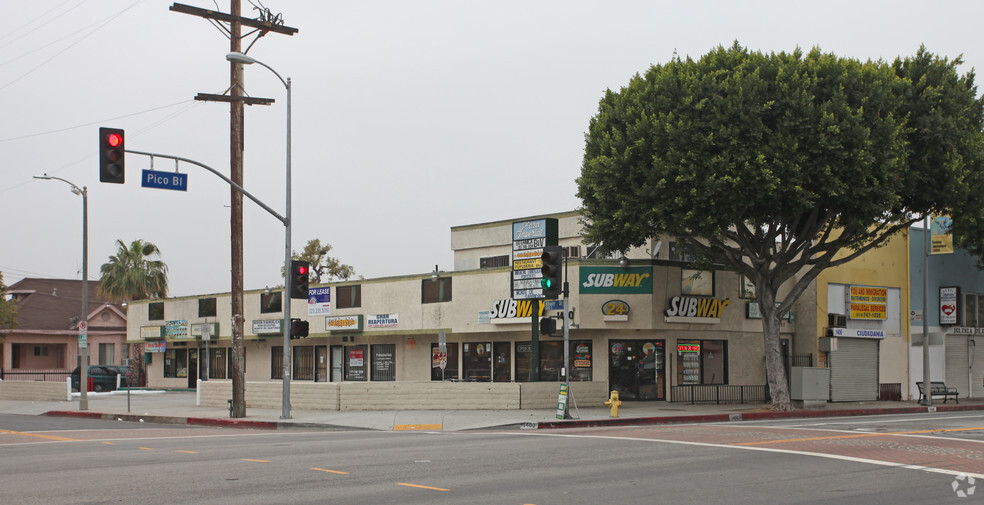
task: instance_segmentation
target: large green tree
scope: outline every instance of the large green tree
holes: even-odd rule
[[[12,300],[7,300],[7,287],[3,280],[3,273],[0,271],[0,328],[12,329],[17,327],[16,312],[16,303]]]
[[[980,172],[982,155],[982,101],[977,97],[973,74],[958,75],[960,61],[937,57],[921,48],[915,56],[888,62],[848,59],[819,51],[764,54],[735,45],[717,48],[697,60],[677,57],[634,77],[619,91],[607,91],[590,123],[578,191],[585,219],[585,235],[607,252],[624,251],[664,232],[691,242],[706,260],[742,273],[754,283],[763,318],[766,372],[775,410],[791,409],[779,341],[779,320],[824,269],[849,262],[922,218],[924,213],[973,208],[972,196],[984,193]],[[788,291],[778,300],[779,288],[785,284]]]
[[[114,302],[167,297],[167,265],[160,258],[160,250],[155,244],[138,239],[127,245],[121,240],[116,240],[117,254],[109,257],[107,262],[102,265],[100,270],[101,274],[99,294]]]
[[[322,244],[319,239],[311,239],[306,245],[300,254],[293,250],[291,259],[309,261],[311,269],[309,275],[309,281],[316,284],[325,281],[329,281],[333,279],[346,280],[356,274],[352,266],[341,263],[338,259],[328,255],[333,247],[327,243]],[[282,276],[286,274],[281,266]]]

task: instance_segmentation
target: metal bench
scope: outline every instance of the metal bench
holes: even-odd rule
[[[946,386],[944,382],[938,381],[931,381],[930,392],[931,397],[935,397],[942,396],[944,399],[943,403],[946,403],[949,397],[953,397],[958,405],[959,403],[959,393],[955,388]],[[923,401],[926,395],[923,382],[920,381],[916,383],[920,393],[919,401]]]

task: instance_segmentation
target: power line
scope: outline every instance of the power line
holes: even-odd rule
[[[5,39],[26,28],[36,21],[46,16],[57,9],[73,0],[66,0],[66,1],[48,10],[17,28],[0,37],[0,40]],[[69,9],[49,19],[33,29],[36,30],[55,20],[85,3],[88,0],[82,0],[80,3]],[[22,37],[18,37],[0,46],[2,48],[20,39]]]
[[[32,133],[15,137],[0,138],[0,142],[6,142],[45,135],[52,134],[105,123],[111,121],[130,117],[172,107],[179,105],[192,103],[192,105],[196,104],[194,100],[185,100],[173,103],[145,110],[119,116],[115,117],[102,119],[82,124],[48,131]],[[179,110],[178,114],[184,112]],[[154,125],[161,123],[159,122]]]

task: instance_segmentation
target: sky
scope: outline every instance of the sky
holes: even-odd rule
[[[622,88],[632,76],[677,55],[697,58],[719,45],[738,43],[755,51],[774,52],[817,47],[840,56],[887,61],[914,54],[923,43],[934,54],[965,59],[961,71],[984,68],[984,1],[777,1],[389,0],[263,0],[262,5],[299,32],[292,36],[271,33],[258,39],[247,53],[292,82],[292,244],[296,252],[315,237],[334,246],[330,254],[355,268],[357,277],[374,278],[453,270],[450,227],[575,210],[585,133],[605,90]],[[228,38],[204,18],[169,11],[172,0],[36,0],[8,5],[0,21],[0,267],[7,286],[26,277],[82,279],[82,202],[66,183],[32,178],[45,173],[88,188],[88,279],[99,280],[99,268],[116,250],[116,241],[146,240],[158,246],[169,269],[170,296],[222,293],[230,290],[230,190],[224,181],[203,169],[183,162],[176,168],[189,177],[187,192],[140,187],[141,171],[152,167],[149,157],[127,154],[125,185],[98,182],[98,127],[124,128],[127,149],[191,158],[229,175],[229,104],[193,100],[197,93],[223,94],[229,86]],[[286,89],[271,71],[256,64],[244,68],[247,94],[277,100],[273,105],[245,107],[244,188],[278,213],[285,214]],[[244,200],[244,283],[246,290],[283,285],[284,224],[252,202]],[[229,13],[230,1],[182,0],[192,6]],[[242,0],[242,15],[257,18],[259,0]],[[175,162],[155,157],[153,170],[175,171]]]

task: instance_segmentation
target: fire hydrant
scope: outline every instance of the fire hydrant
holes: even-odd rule
[[[614,418],[618,418],[618,411],[622,403],[619,399],[618,391],[610,391],[610,398],[604,402],[604,405],[610,407],[610,417]]]

